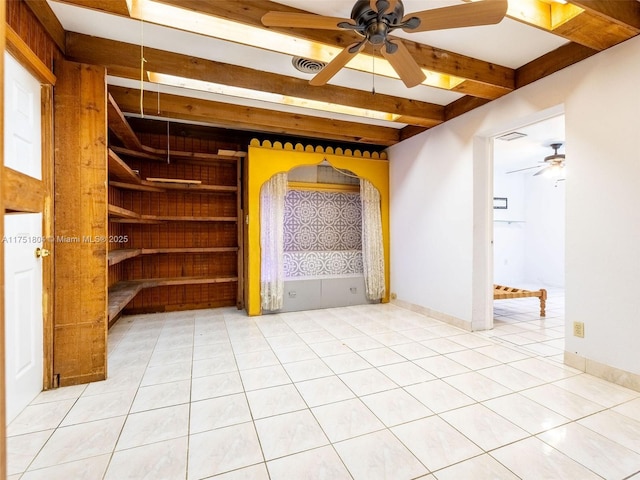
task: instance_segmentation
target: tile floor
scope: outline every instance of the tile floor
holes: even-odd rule
[[[8,428],[9,480],[118,480],[165,479],[270,480],[413,479],[433,480],[496,479],[640,479],[640,394],[581,373],[562,364],[564,326],[562,292],[551,292],[546,320],[538,318],[535,298],[496,302],[494,330],[470,333],[392,305],[363,306],[249,318],[234,309],[226,309],[124,317],[110,330],[109,380],[42,393]]]

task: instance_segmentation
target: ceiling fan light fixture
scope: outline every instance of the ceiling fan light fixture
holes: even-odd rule
[[[563,172],[564,167],[560,164],[553,164],[546,169],[543,175],[548,178],[558,178]]]

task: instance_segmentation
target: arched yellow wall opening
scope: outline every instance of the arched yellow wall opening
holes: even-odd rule
[[[246,307],[249,315],[261,315],[260,284],[261,253],[260,248],[260,193],[262,185],[276,173],[285,172],[299,166],[320,164],[325,159],[336,168],[349,170],[362,178],[369,180],[380,191],[382,229],[384,249],[386,294],[383,302],[389,302],[390,277],[389,232],[389,169],[385,154],[379,155],[374,153],[336,149],[317,147],[287,144],[283,145],[278,142],[272,144],[266,140],[261,146],[260,141],[254,140],[250,144],[247,161],[247,188],[248,240],[247,303]]]

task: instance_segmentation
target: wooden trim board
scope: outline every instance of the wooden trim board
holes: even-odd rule
[[[0,478],[5,479],[7,475],[6,448],[7,443],[6,438],[6,403],[5,380],[5,352],[4,347],[5,343],[4,314],[4,275],[0,275],[0,347],[0,389]],[[4,54],[0,60],[0,132],[4,132]],[[4,52],[5,44],[5,38],[6,24],[5,20],[6,12],[6,4],[5,0],[0,0],[0,50]],[[0,169],[0,238],[4,236],[4,207],[3,203],[4,191],[3,179],[4,169]],[[0,158],[4,158],[4,134],[0,134]],[[4,248],[0,249],[0,272],[4,272]]]

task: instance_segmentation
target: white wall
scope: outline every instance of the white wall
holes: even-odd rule
[[[524,283],[541,286],[565,287],[565,222],[566,182],[557,182],[550,178],[535,177],[531,174],[525,177],[525,217],[524,230],[525,251],[523,279]],[[567,166],[567,171],[571,172],[571,166]]]
[[[490,157],[475,147],[479,138],[493,135],[534,117],[544,110],[564,104],[566,126],[567,158],[571,160],[571,178],[566,187],[566,350],[581,356],[634,373],[640,374],[640,260],[640,94],[637,83],[640,76],[640,36],[608,50],[390,148],[391,228],[391,289],[403,300],[453,316],[473,324],[480,309],[475,306],[487,286],[476,270],[489,250],[489,241],[479,234],[488,218],[484,205],[473,203],[474,189],[486,189],[486,185],[474,184],[474,178],[490,180]],[[571,322],[575,320],[585,321],[585,339],[571,336]]]
[[[470,145],[464,145],[452,130],[441,129],[438,136],[413,138],[394,147],[391,151],[390,173],[391,205],[390,213],[391,235],[391,291],[397,293],[399,299],[465,320],[471,309],[471,297],[459,292],[471,292],[471,280],[469,268],[472,258],[470,240],[472,233],[472,187],[469,176],[473,169]]]
[[[494,196],[508,198],[508,210],[494,209],[494,270],[493,275],[494,283],[524,288],[565,287],[565,182],[557,182],[553,179],[543,176],[534,176],[533,171],[526,173],[506,174],[498,171],[494,176]]]
[[[526,228],[525,203],[525,176],[521,174],[514,174],[508,175],[502,172],[497,172],[494,176],[494,184],[493,197],[506,197],[508,201],[508,208],[504,210],[500,209],[493,209],[494,221],[493,225],[494,245],[494,283],[516,287],[526,282],[525,269],[526,260],[525,255]]]

